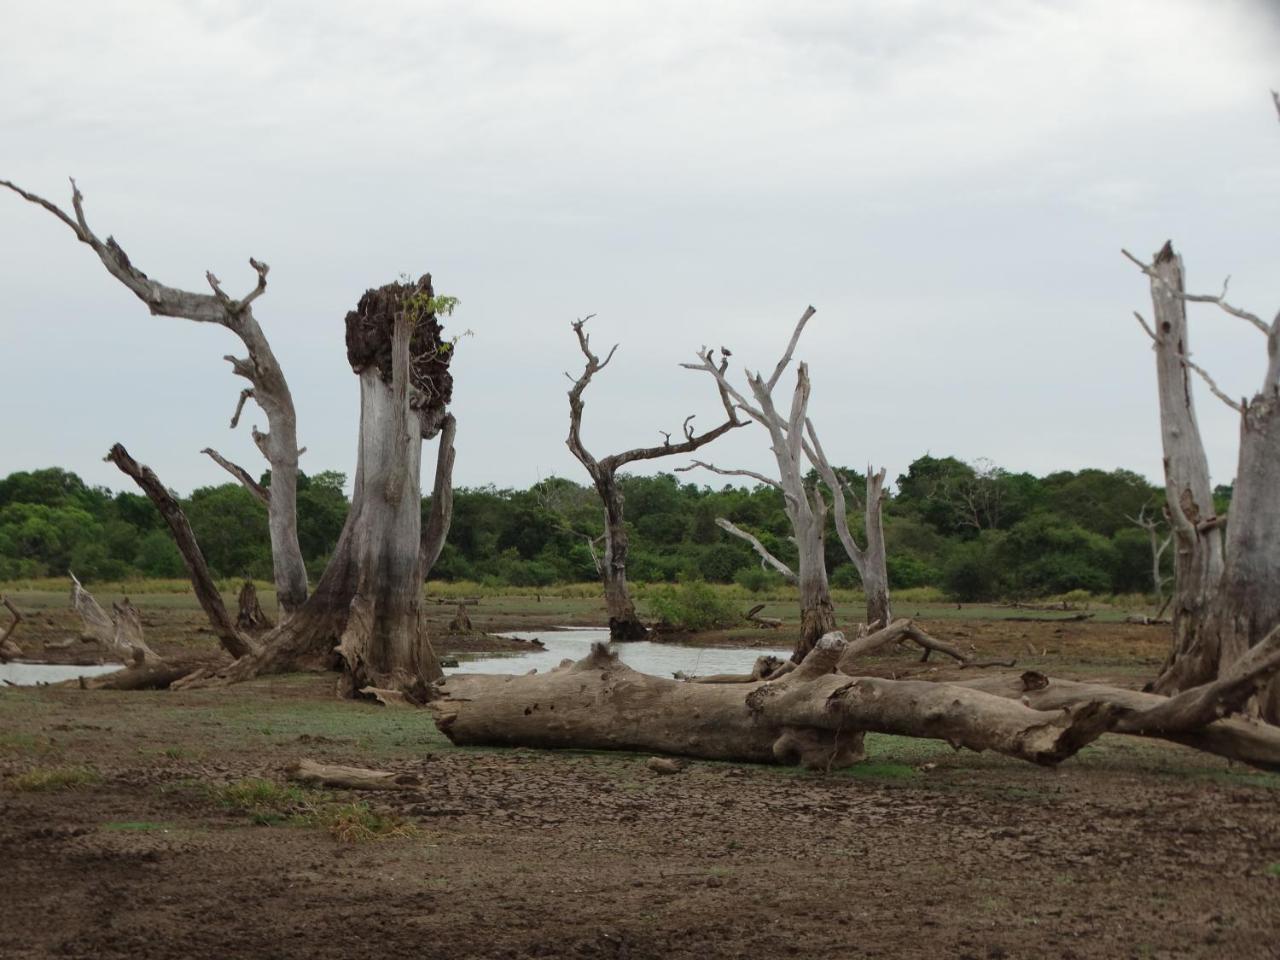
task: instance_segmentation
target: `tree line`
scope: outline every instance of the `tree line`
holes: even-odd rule
[[[936,586],[955,600],[972,601],[1053,595],[1075,590],[1103,593],[1154,593],[1152,537],[1140,521],[1159,517],[1165,492],[1130,470],[1057,471],[1041,477],[1006,471],[988,462],[966,463],[956,458],[924,455],[899,476],[883,506],[890,587]],[[74,573],[84,581],[185,577],[182,558],[152,504],[141,494],[87,485],[73,472],[52,468],[12,473],[0,482],[0,581]],[[720,516],[757,536],[773,555],[792,562],[796,553],[780,493],[770,486],[706,486],[661,474],[620,476],[631,546],[628,568],[632,579],[644,582],[703,580],[761,590],[781,583],[746,543],[719,528]],[[601,503],[593,488],[555,476],[524,489],[456,488],[452,529],[431,577],[501,586],[539,587],[599,579]],[[180,499],[214,575],[271,580],[272,556],[266,507],[240,483],[201,487]],[[318,579],[336,544],[349,510],[343,473],[326,471],[298,477],[298,537],[310,580]],[[857,587],[859,577],[830,529],[824,543],[833,586]],[[1225,511],[1231,488],[1217,488],[1218,509]],[[1166,574],[1172,559],[1168,550],[1160,558]],[[429,514],[430,497],[424,497],[423,518]],[[260,482],[270,489],[270,472]]]

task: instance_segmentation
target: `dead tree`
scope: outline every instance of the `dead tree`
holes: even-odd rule
[[[237,336],[246,350],[247,357],[225,356],[235,374],[246,379],[251,385],[241,392],[230,426],[237,426],[247,400],[253,399],[267,416],[268,432],[264,433],[253,427],[252,437],[271,467],[270,495],[246,473],[210,449],[205,451],[267,505],[277,597],[283,614],[288,616],[306,600],[308,584],[297,533],[296,492],[299,452],[294,404],[286,379],[266,337],[253,314],[252,305],[266,290],[269,265],[251,258],[249,262],[257,275],[256,287],[239,300],[227,295],[213,272],[205,274],[212,293],[202,294],[169,287],[152,279],[136,267],[112,236],[103,241],[88,226],[80,192],[72,180],[73,217],[53,203],[2,179],[0,184],[56,216],[95,252],[107,270],[145,304],[153,314],[221,325]]]
[[[23,651],[13,638],[16,631],[23,619],[17,608],[8,597],[0,595],[0,605],[8,611],[12,618],[10,624],[0,632],[0,663],[22,656]]]
[[[352,504],[336,548],[311,597],[295,616],[263,638],[261,652],[242,658],[215,677],[195,676],[182,685],[247,679],[257,675],[323,665],[342,669],[341,694],[378,696],[385,691],[396,691],[417,702],[426,698],[428,684],[442,674],[439,663],[425,632],[421,612],[424,560],[438,550],[433,537],[424,542],[421,512],[421,441],[442,434],[437,478],[450,475],[453,453],[447,406],[452,396],[452,344],[444,340],[436,312],[451,309],[451,303],[434,296],[429,274],[412,283],[394,283],[367,291],[346,318],[347,356],[360,384],[360,428]],[[442,511],[446,501],[438,481],[436,501]]]
[[[1217,673],[1217,643],[1210,638],[1201,639],[1200,628],[1223,574],[1224,562],[1221,524],[1214,507],[1207,461],[1194,408],[1183,266],[1171,243],[1166,243],[1148,265],[1129,255],[1150,279],[1154,326],[1135,314],[1152,341],[1155,354],[1166,493],[1166,510],[1175,540],[1173,598],[1172,602],[1173,640],[1171,651],[1155,688],[1165,694],[1203,681]]]
[[[177,501],[164,486],[150,467],[138,463],[121,444],[115,444],[105,459],[114,464],[124,473],[131,477],[160,513],[171,533],[185,564],[197,598],[222,646],[235,659],[256,651],[256,645],[237,625],[228,611],[185,514]]]
[[[126,597],[119,603],[113,603],[112,615],[108,615],[94,598],[71,572],[72,589],[71,596],[72,605],[81,619],[85,636],[97,642],[103,651],[126,665],[152,666],[164,662],[144,641],[140,615]]]
[[[792,360],[801,332],[816,310],[810,305],[796,324],[787,348],[768,379],[760,373],[747,372],[747,381],[754,403],[732,386],[726,375],[727,363],[714,363],[711,352],[704,347],[698,354],[699,363],[683,366],[712,374],[722,395],[767,430],[778,471],[777,479],[747,470],[725,469],[697,460],[692,465],[723,475],[749,478],[780,491],[798,553],[798,563],[796,572],[770,553],[759,540],[722,519],[716,522],[725,530],[746,540],[767,564],[797,585],[800,599],[801,633],[792,656],[798,663],[821,637],[836,628],[835,613],[831,599],[824,552],[824,539],[828,505],[818,485],[806,485],[805,421],[810,389],[807,365],[800,362],[789,412],[785,414],[775,405],[774,390]]]
[[[1167,242],[1150,266],[1134,259],[1152,280],[1155,328],[1138,318],[1156,346],[1158,358],[1167,352],[1176,365],[1185,399],[1170,407],[1161,389],[1161,418],[1166,437],[1166,476],[1168,511],[1178,545],[1175,568],[1174,647],[1153,689],[1164,694],[1183,690],[1227,676],[1252,648],[1280,624],[1280,516],[1275,492],[1280,489],[1280,313],[1270,322],[1225,301],[1226,289],[1220,295],[1189,295],[1183,290],[1181,261]],[[1256,328],[1264,336],[1267,361],[1263,382],[1252,398],[1232,399],[1188,353],[1185,335],[1185,303],[1210,303]],[[1203,379],[1213,394],[1240,416],[1240,437],[1230,521],[1216,516],[1206,478],[1189,483],[1169,453],[1170,435],[1183,460],[1199,464],[1205,459],[1197,430],[1191,432],[1189,378],[1193,372]],[[1261,715],[1272,722],[1280,721],[1280,684],[1272,681],[1256,706]],[[1166,342],[1180,327],[1184,334],[1173,344]],[[1226,525],[1226,539],[1222,545],[1220,528]]]
[[[630,463],[693,452],[744,423],[737,418],[727,394],[722,389],[721,396],[727,416],[726,422],[700,434],[694,432],[692,414],[683,423],[684,440],[673,443],[668,433],[663,444],[645,448],[635,448],[597,459],[586,449],[581,436],[581,423],[585,404],[583,394],[594,376],[608,365],[617,349],[615,344],[603,361],[590,349],[590,336],[584,331],[590,316],[571,324],[586,362],[583,373],[575,379],[566,373],[573,385],[569,392],[570,426],[567,445],[591,477],[604,509],[604,556],[598,563],[604,588],[611,641],[643,640],[647,632],[637,615],[627,584],[628,536],[625,525],[624,499],[616,473]],[[727,363],[723,361],[720,370],[722,376]]]
[[[1126,517],[1132,523],[1147,532],[1150,544],[1152,568],[1152,582],[1157,604],[1157,611],[1155,619],[1159,620],[1165,609],[1166,604],[1164,589],[1169,580],[1162,572],[1162,559],[1173,539],[1173,532],[1161,536],[1159,532],[1160,522],[1147,515],[1147,508],[1145,504],[1136,516]]]
[[[860,504],[864,511],[865,548],[858,545],[850,530],[845,497],[846,491],[853,495],[846,482],[831,465],[821,445],[811,419],[806,418],[807,443],[805,448],[807,456],[832,494],[834,527],[840,540],[862,583],[866,605],[866,623],[880,622],[887,624],[892,620],[889,592],[886,552],[882,518],[882,503],[884,499],[885,470],[874,471],[868,466],[865,476],[865,500]]]

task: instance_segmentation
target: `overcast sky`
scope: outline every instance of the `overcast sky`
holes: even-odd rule
[[[591,312],[596,346],[622,343],[615,360],[589,389],[584,436],[597,455],[658,440],[691,412],[710,427],[719,405],[708,377],[678,368],[702,344],[731,346],[735,362],[770,368],[807,303],[818,308],[797,354],[812,365],[814,418],[834,461],[885,464],[892,479],[921,453],[991,459],[1015,471],[1125,467],[1158,477],[1160,456],[1152,355],[1131,311],[1150,311],[1146,280],[1119,255],[1122,245],[1148,256],[1171,236],[1184,255],[1191,286],[1214,293],[1229,273],[1233,299],[1268,316],[1280,305],[1280,127],[1267,90],[1280,86],[1280,16],[1275,3],[1189,0],[654,2],[71,2],[5,2],[0,40],[0,175],[65,204],[76,175],[95,231],[116,236],[139,268],[168,284],[202,290],[208,268],[233,292],[251,288],[250,255],[271,263],[270,288],[255,308],[292,385],[306,470],[354,470],[358,385],[345,360],[342,319],[365,288],[422,271],[462,302],[450,328],[470,331],[455,359],[459,484],[525,485],[553,474],[586,479],[565,448],[567,370],[582,365],[569,322]],[[127,484],[101,457],[118,440],[181,492],[227,478],[197,451],[211,444],[256,472],[264,467],[246,428],[266,419],[253,408],[235,433],[227,425],[241,384],[220,357],[240,347],[225,329],[152,316],[54,218],[8,193],[0,197],[0,473],[58,464],[115,489]],[[1206,306],[1193,314],[1192,349],[1230,394],[1252,393],[1264,370],[1263,338],[1243,323]],[[1197,398],[1215,483],[1235,474],[1235,414],[1203,391]],[[728,436],[706,452],[723,466],[769,467],[765,436],[754,427]]]

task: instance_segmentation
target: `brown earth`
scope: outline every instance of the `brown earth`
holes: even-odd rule
[[[840,774],[820,775],[779,768],[697,762],[675,776],[653,773],[640,755],[453,749],[421,712],[336,701],[328,677],[290,675],[219,690],[124,693],[43,688],[0,689],[0,957],[629,957],[1276,957],[1280,949],[1280,776],[1260,774],[1173,746],[1110,737],[1054,771],[899,737],[869,737],[871,761]],[[1161,630],[1112,624],[999,624],[930,621],[936,635],[976,642],[985,657],[1017,653],[1058,675],[1139,679],[1160,656],[1168,639]],[[402,793],[292,793],[272,816],[227,803],[225,787],[253,777],[283,784],[286,765],[302,757],[416,773],[422,786]],[[408,834],[344,844],[305,813],[359,801]],[[181,634],[157,642],[190,650],[211,637]],[[153,614],[152,639],[174,627],[167,611]]]

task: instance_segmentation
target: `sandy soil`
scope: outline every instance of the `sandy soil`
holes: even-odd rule
[[[5,907],[0,939],[2,957],[627,957],[1275,957],[1280,950],[1280,779],[1170,746],[1113,737],[1053,771],[922,741],[870,736],[871,762],[837,775],[701,762],[672,777],[650,772],[642,755],[456,749],[442,740],[424,714],[335,701],[327,676],[269,678],[227,690],[131,693],[40,688],[0,690],[0,881]],[[976,624],[931,624],[939,635],[981,634],[984,655],[1021,645],[1059,674],[1137,678],[1164,649],[1160,631],[1098,624]],[[259,777],[283,785],[286,765],[302,757],[416,773],[422,786],[399,793],[298,794],[274,820],[225,802],[226,786]],[[410,834],[346,844],[300,814],[355,800]],[[31,789],[48,772],[67,774],[53,789]],[[165,640],[189,649],[201,635]]]

